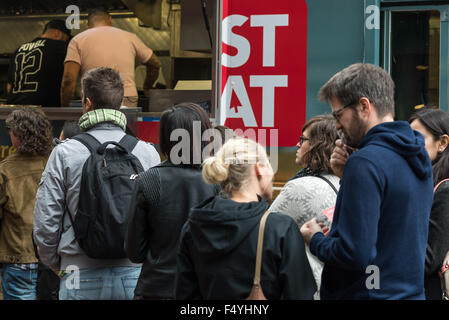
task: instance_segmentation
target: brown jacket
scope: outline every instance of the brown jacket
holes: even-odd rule
[[[37,262],[32,241],[33,215],[36,194],[42,174],[47,161],[47,156],[33,156],[21,154],[17,152],[10,155],[0,163],[0,263],[32,263]]]

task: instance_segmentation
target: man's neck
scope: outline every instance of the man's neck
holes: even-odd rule
[[[393,122],[394,120],[394,119],[391,113],[388,114],[381,118],[376,118],[368,122],[367,128],[365,134],[372,128],[380,124],[388,122]]]
[[[91,26],[88,28],[104,27],[108,27],[113,26],[107,23],[99,22],[97,23],[95,23]]]
[[[55,39],[55,37],[51,34],[45,33],[41,35],[40,38],[55,40],[59,40],[60,39]]]

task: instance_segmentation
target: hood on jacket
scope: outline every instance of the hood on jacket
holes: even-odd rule
[[[358,147],[359,148],[369,145],[378,145],[389,149],[404,157],[411,168],[420,179],[425,179],[432,175],[432,169],[429,157],[425,147],[424,138],[419,132],[412,130],[409,124],[404,121],[396,121],[392,122],[386,122],[375,126],[368,131],[368,132],[363,138]]]
[[[191,215],[188,221],[191,232],[194,245],[202,254],[213,255],[221,255],[231,251],[237,247],[248,235],[254,228],[258,227],[262,215],[268,208],[268,203],[259,197],[259,202],[240,203],[219,196],[215,196],[204,201],[196,207],[192,209]]]

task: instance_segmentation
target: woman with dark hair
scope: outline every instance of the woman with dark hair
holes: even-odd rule
[[[225,126],[221,125],[218,125],[214,126],[215,133],[214,131],[214,137],[216,136],[221,142],[220,146],[224,145],[225,142],[231,138],[235,136],[233,130]],[[218,147],[217,150],[219,149]]]
[[[428,239],[425,262],[425,277],[424,282],[426,299],[431,300],[442,300],[442,291],[438,272],[449,247],[449,180],[444,180],[449,178],[449,114],[443,110],[435,109],[427,109],[413,115],[409,120],[412,128],[423,135],[425,142],[425,147],[432,163],[435,190],[433,202],[429,220],[429,228]]]
[[[13,145],[18,150],[0,162],[0,218],[1,222],[0,235],[0,261],[3,265],[2,280],[2,292],[4,300],[34,300],[36,296],[36,285],[38,269],[38,261],[36,257],[32,240],[33,218],[34,207],[36,194],[43,171],[52,148],[52,130],[50,122],[42,111],[34,108],[24,108],[13,111],[6,119],[6,127],[8,131]]]
[[[331,219],[337,196],[339,185],[339,178],[333,174],[330,164],[330,157],[335,145],[335,141],[338,137],[335,125],[335,120],[332,115],[320,115],[310,119],[302,128],[302,134],[297,145],[298,149],[296,155],[296,163],[304,168],[300,171],[287,182],[271,206],[270,210],[281,212],[291,216],[296,222],[299,228],[308,221],[315,218],[327,227],[331,226]],[[305,247],[309,260],[317,285],[318,291],[314,297],[318,300],[323,263],[310,253],[309,248]]]
[[[203,182],[201,174],[201,164],[203,160],[203,150],[209,142],[202,140],[203,133],[212,127],[207,114],[199,105],[191,103],[183,103],[174,106],[162,113],[159,130],[160,150],[167,160],[139,175],[130,214],[127,239],[125,244],[128,256],[135,263],[143,263],[142,270],[134,294],[134,299],[174,299],[174,286],[176,270],[176,257],[181,229],[187,218],[191,208],[205,199],[214,195],[218,192],[218,188]]]

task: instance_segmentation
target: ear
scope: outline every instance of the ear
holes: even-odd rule
[[[263,176],[270,175],[272,174],[271,167],[270,165],[266,164],[256,163],[254,166],[255,171],[256,175],[258,178],[259,179]]]
[[[56,34],[56,40],[62,40],[64,39],[63,32],[59,30],[55,30]]]
[[[449,143],[449,136],[446,134],[445,134],[441,136],[438,142],[439,145],[438,150],[440,153],[442,152],[448,147]],[[441,152],[440,151],[441,149]]]
[[[262,176],[263,175],[261,165],[258,163],[257,162],[254,166],[254,169],[257,179],[260,179]]]
[[[91,100],[89,100],[91,99],[86,97],[85,100],[85,107],[87,112],[94,110],[93,104]]]
[[[359,105],[360,107],[358,108],[362,115],[369,117],[372,111],[372,105],[368,98],[364,97],[363,97],[359,99]]]

